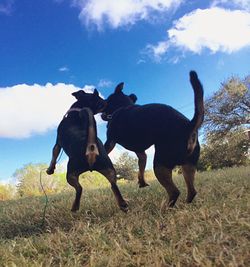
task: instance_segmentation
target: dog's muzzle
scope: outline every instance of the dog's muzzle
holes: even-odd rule
[[[106,113],[102,113],[101,116],[101,118],[105,121],[110,121],[112,119],[112,115],[107,115]]]

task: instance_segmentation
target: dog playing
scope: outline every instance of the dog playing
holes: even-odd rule
[[[84,172],[96,170],[105,176],[111,184],[111,188],[115,196],[119,206],[122,211],[127,211],[127,204],[123,198],[116,183],[116,173],[112,163],[106,152],[102,143],[99,138],[97,138],[96,124],[94,115],[100,112],[104,109],[106,103],[99,95],[98,91],[95,89],[93,94],[89,93],[86,93],[82,90],[72,93],[72,94],[77,100],[68,111],[60,123],[57,130],[57,138],[56,143],[53,149],[52,158],[49,168],[47,170],[47,174],[53,174],[55,169],[57,159],[62,147],[69,158],[66,177],[68,182],[76,191],[76,196],[71,211],[75,211],[79,210],[82,191],[82,187],[79,182],[79,175]]]
[[[108,121],[107,130],[107,140],[104,147],[109,154],[117,143],[127,149],[135,152],[138,157],[139,171],[138,178],[140,187],[147,186],[144,178],[144,174],[146,162],[146,156],[145,152],[151,145],[155,145],[155,152],[153,165],[155,175],[160,183],[167,191],[169,198],[168,206],[173,207],[180,193],[172,179],[172,170],[177,165],[181,165],[184,177],[187,187],[187,202],[190,204],[197,193],[194,186],[194,179],[197,162],[199,158],[200,150],[198,139],[198,130],[202,123],[204,118],[203,88],[195,71],[190,71],[190,81],[194,92],[195,112],[191,121],[182,114],[170,106],[162,104],[157,104],[135,105],[137,98],[134,94],[126,95],[122,92],[124,84],[122,83],[118,84],[114,93],[109,96],[106,101],[107,103],[102,115],[102,119]]]

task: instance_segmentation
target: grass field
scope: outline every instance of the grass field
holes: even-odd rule
[[[80,211],[74,215],[70,211],[75,192],[50,196],[46,214],[45,225],[41,227],[43,215],[44,197],[34,197],[0,202],[0,266],[118,266],[165,266],[250,266],[250,166],[203,173],[197,174],[196,185],[198,196],[190,206],[185,203],[186,190],[182,176],[174,177],[182,193],[174,209],[167,209],[165,205],[166,195],[164,190],[155,179],[149,178],[150,187],[139,189],[136,182],[123,183],[119,185],[123,195],[129,202],[130,210],[126,215],[118,209],[113,195],[104,179],[101,185],[91,187],[88,180],[88,187],[83,193]]]

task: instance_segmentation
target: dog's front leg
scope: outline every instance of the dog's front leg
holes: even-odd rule
[[[139,171],[138,174],[138,180],[139,188],[140,188],[144,187],[149,186],[145,181],[144,174],[147,160],[147,156],[145,152],[145,151],[141,152],[136,152],[136,154],[138,158]]]
[[[104,146],[107,153],[108,154],[113,150],[116,144],[113,140],[108,139],[105,143]]]
[[[48,175],[50,175],[54,173],[55,168],[57,159],[59,155],[61,150],[61,147],[57,142],[53,148],[52,154],[52,158],[49,166],[47,170],[46,171]]]

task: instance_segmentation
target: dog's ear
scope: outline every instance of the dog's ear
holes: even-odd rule
[[[128,96],[130,97],[130,99],[134,102],[132,103],[136,103],[137,99],[137,96],[134,94],[132,94]]]
[[[93,95],[95,96],[99,96],[99,93],[97,89],[94,89],[94,91]]]
[[[124,84],[124,82],[122,82],[118,84],[115,89],[115,93],[119,93],[123,90]]]
[[[78,100],[82,97],[81,96],[85,95],[86,93],[82,90],[80,90],[71,94]]]

